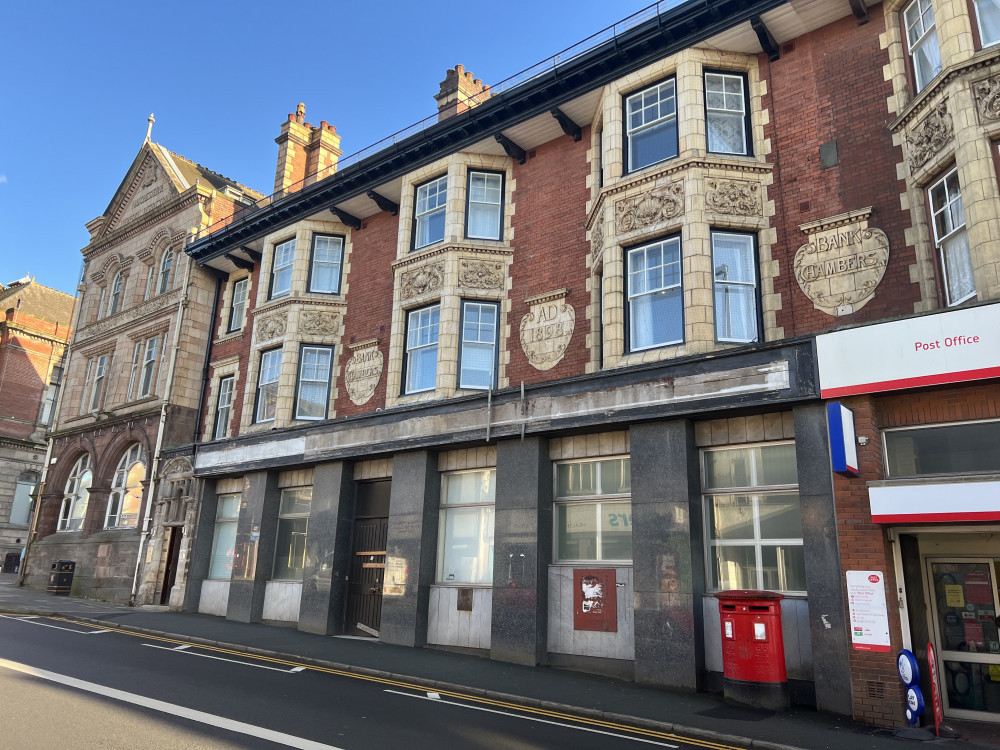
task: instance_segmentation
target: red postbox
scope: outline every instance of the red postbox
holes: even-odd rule
[[[724,670],[724,693],[727,700],[774,710],[781,710],[789,707],[789,701],[781,620],[781,602],[783,595],[766,591],[730,590],[715,593],[719,600]]]

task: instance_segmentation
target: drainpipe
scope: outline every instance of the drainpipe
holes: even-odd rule
[[[173,344],[171,351],[167,375],[161,407],[156,442],[154,450],[147,496],[139,547],[129,602],[129,606],[134,606],[139,583],[139,576],[143,556],[150,532],[153,503],[155,495],[157,473],[172,391],[177,356],[180,346],[180,337],[183,325],[184,315],[188,302],[188,290],[192,260],[189,255],[183,254],[186,260],[182,294],[175,324]]]
[[[42,496],[44,492],[54,444],[51,434],[57,431],[59,427],[58,417],[68,386],[68,378],[70,370],[70,360],[72,353],[72,339],[79,327],[82,310],[82,294],[85,289],[83,282],[88,267],[85,262],[77,288],[77,294],[74,300],[74,306],[71,316],[72,329],[64,353],[64,364],[63,380],[56,402],[53,406],[53,422],[52,427],[48,432],[50,436],[47,440],[46,452],[33,512],[26,541],[24,559],[20,562],[18,586],[23,587],[29,558],[33,541],[37,532],[37,525],[41,510]]]

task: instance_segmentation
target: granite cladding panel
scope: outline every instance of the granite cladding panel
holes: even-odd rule
[[[387,545],[387,558],[403,558],[409,573],[403,595],[383,597],[380,627],[380,640],[400,645],[423,646],[426,642],[430,586],[434,579],[437,536],[437,518],[440,494],[440,476],[437,470],[437,454],[425,451],[397,454],[394,458]]]
[[[552,468],[546,439],[536,437],[523,440],[504,440],[497,444],[497,477],[494,540],[494,584],[491,638],[491,659],[532,665],[545,663],[547,650],[548,566],[551,560],[552,518]]]
[[[794,411],[796,458],[802,519],[806,579],[809,594],[810,635],[812,647],[817,710],[848,715],[852,713],[850,668],[848,644],[850,640],[845,618],[844,593],[839,552],[826,413],[823,403],[797,406]]]
[[[704,585],[699,504],[698,461],[693,424],[686,420],[633,425],[630,432],[631,444],[634,584],[635,588],[635,678],[637,682],[667,687],[699,689],[703,671],[703,634],[700,600]]]
[[[258,622],[262,619],[267,580],[272,574],[278,509],[280,502],[280,492],[277,481],[277,474],[273,472],[255,472],[246,476],[236,538],[236,552],[233,563],[234,576],[231,582],[227,614],[227,619],[242,622]],[[252,579],[237,578],[237,571],[249,568],[247,556],[255,556]]]

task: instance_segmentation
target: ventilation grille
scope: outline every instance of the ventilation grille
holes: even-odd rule
[[[867,697],[870,699],[885,699],[885,683],[880,681],[867,681]]]

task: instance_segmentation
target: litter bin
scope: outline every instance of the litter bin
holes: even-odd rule
[[[75,571],[75,562],[66,560],[57,560],[52,563],[47,590],[47,592],[57,595],[69,596]]]
[[[781,602],[783,595],[766,591],[742,590],[731,590],[715,593],[719,601],[724,669],[724,696],[729,700],[757,707],[779,710],[788,709],[789,701],[781,620]]]

